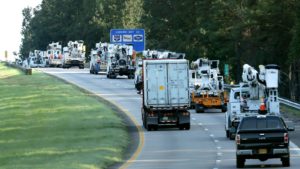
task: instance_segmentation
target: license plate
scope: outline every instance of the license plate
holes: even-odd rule
[[[169,118],[167,117],[163,117],[162,120],[164,121],[168,121]]]
[[[258,152],[260,154],[267,154],[267,149],[259,149]]]

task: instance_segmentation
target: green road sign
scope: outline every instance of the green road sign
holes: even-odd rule
[[[225,76],[229,76],[229,66],[230,65],[226,64],[224,66],[224,74]]]

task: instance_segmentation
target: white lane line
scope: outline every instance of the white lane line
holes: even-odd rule
[[[290,142],[290,150],[294,153],[292,154],[300,155],[300,148],[295,144],[291,141]]]
[[[196,118],[192,118],[192,120],[196,120]]]
[[[219,146],[216,148],[219,150],[222,148]]]
[[[216,160],[216,163],[220,163],[222,161],[220,160]]]
[[[222,156],[223,155],[220,151],[219,153],[218,151],[217,156]]]
[[[199,123],[197,124],[201,126],[202,124],[203,123]]]
[[[206,128],[203,130],[208,131],[208,129]]]
[[[212,134],[210,134],[210,137],[214,137],[214,135]]]
[[[138,97],[140,96],[130,93],[125,93],[113,94],[105,93],[107,94],[102,93],[104,94],[98,93],[100,94],[95,93],[98,95],[103,96],[131,96]]]
[[[219,142],[219,140],[214,140],[215,143]]]

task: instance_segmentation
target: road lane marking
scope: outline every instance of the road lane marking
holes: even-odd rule
[[[199,123],[197,124],[201,126],[202,124],[203,123]]]
[[[290,142],[290,151],[294,152],[293,153],[293,154],[300,155],[300,149],[296,144],[291,141]]]
[[[208,131],[208,129],[206,128],[203,130]]]
[[[141,152],[143,147],[144,147],[144,135],[142,127],[140,126],[134,116],[128,111],[122,107],[117,104],[117,103],[113,101],[109,101],[112,103],[120,109],[129,117],[136,127],[138,131],[139,135],[139,141],[138,146],[134,153],[133,154],[130,159],[127,160],[124,164],[119,167],[119,169],[125,169],[136,160],[138,156]]]

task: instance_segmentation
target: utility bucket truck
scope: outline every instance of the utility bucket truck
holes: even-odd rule
[[[54,43],[54,42],[50,44],[49,44],[47,48],[47,56],[49,59],[49,66],[52,67],[61,67],[62,65],[63,60],[62,51],[62,47],[60,43],[58,42]]]
[[[209,60],[205,58],[200,58],[194,62],[192,62],[191,66],[195,73],[194,85],[194,89],[192,90],[191,101],[194,106],[197,113],[202,112],[204,112],[205,109],[210,108],[218,108],[222,110],[222,112],[226,112],[227,108],[226,103],[227,105],[226,99],[227,101],[226,95],[225,95],[223,86],[224,86],[223,78],[220,74],[218,66],[219,66],[219,61],[217,60]]]
[[[90,73],[93,74],[97,74],[101,71],[105,71],[104,72],[107,70],[108,52],[108,43],[104,43],[98,42],[100,43],[96,43],[95,48],[91,50],[90,57],[91,58],[90,63]]]
[[[77,41],[70,41],[68,42],[68,46],[63,48],[63,63],[62,67],[65,68],[69,68],[73,66],[78,66],[80,69],[84,69],[85,55],[85,49],[84,42],[81,40]]]
[[[33,68],[38,67],[45,67],[46,65],[46,60],[44,56],[45,56],[45,52],[43,51],[38,50],[34,50],[34,52],[30,52],[29,55],[28,59],[29,61],[29,66]]]
[[[141,108],[143,125],[148,131],[153,130],[157,130],[159,126],[164,125],[174,125],[182,129],[190,130],[190,114],[188,111],[190,104],[189,81],[189,68],[188,61],[183,59],[169,59],[149,60],[145,59],[147,60],[143,60],[143,92],[142,90],[143,99],[142,110]]]
[[[267,66],[259,65],[259,72],[246,63],[243,67],[242,80],[244,81],[240,83],[239,86],[231,89],[230,94],[228,105],[228,110],[225,114],[225,126],[226,136],[230,138],[230,139],[234,139],[237,128],[242,118],[246,116],[250,116],[262,114],[265,115],[273,115],[280,116],[278,89],[278,79],[279,67],[276,65],[265,65]]]
[[[133,64],[135,59],[134,57],[133,46],[129,45],[110,45],[108,51],[109,58],[108,59],[107,78],[116,78],[118,75],[121,76],[125,75],[128,76],[128,79],[133,79],[134,77],[135,68]]]

